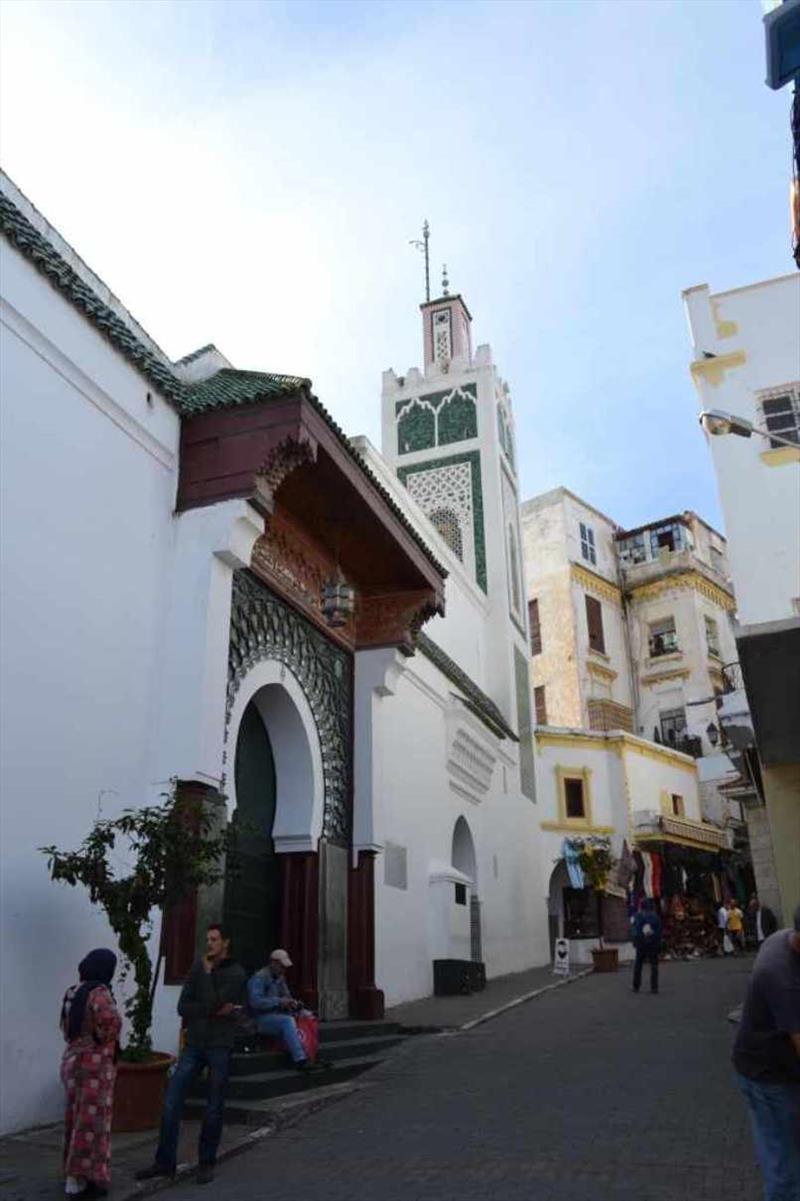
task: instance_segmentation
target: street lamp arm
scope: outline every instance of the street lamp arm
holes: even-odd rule
[[[794,449],[800,450],[800,443],[783,437],[766,429],[754,425],[745,419],[720,410],[704,410],[699,415],[699,422],[706,433],[713,436],[728,434],[735,434],[742,437],[749,437],[756,434],[772,442]]]

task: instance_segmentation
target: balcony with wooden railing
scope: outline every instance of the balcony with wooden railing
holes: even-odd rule
[[[607,698],[593,698],[588,700],[589,729],[595,731],[623,730],[630,733],[634,733],[633,709]]]

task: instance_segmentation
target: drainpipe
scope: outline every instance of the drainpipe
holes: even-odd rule
[[[632,644],[629,623],[630,610],[625,590],[624,574],[618,560],[617,569],[618,584],[622,600],[623,632],[626,655],[630,678],[634,717],[634,734],[639,735],[639,723],[640,697],[638,675],[633,658]]]

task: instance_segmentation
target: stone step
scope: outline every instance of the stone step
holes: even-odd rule
[[[353,1019],[342,1019],[334,1021],[320,1023],[320,1044],[324,1043],[375,1036],[396,1034],[400,1032],[401,1028],[399,1023],[384,1020],[368,1021],[361,1021]]]
[[[354,1079],[381,1062],[376,1056],[339,1060],[328,1070],[306,1075],[293,1069],[265,1073],[249,1077],[231,1079],[225,1109],[226,1121],[253,1124],[264,1118],[270,1108],[270,1102],[294,1094],[305,1093],[341,1084]],[[193,1086],[184,1108],[185,1117],[203,1118],[207,1081],[202,1081]]]
[[[381,1055],[403,1041],[403,1035],[398,1033],[376,1037],[368,1037],[320,1043],[320,1057],[325,1060],[336,1061],[340,1059]],[[287,1052],[264,1049],[259,1049],[245,1053],[236,1053],[233,1057],[231,1067],[231,1078],[240,1077],[283,1070],[289,1065]]]

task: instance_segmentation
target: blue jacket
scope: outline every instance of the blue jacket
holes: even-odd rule
[[[637,913],[632,920],[632,937],[635,948],[643,950],[655,950],[660,948],[662,935],[662,925],[660,916],[657,912],[644,910]],[[650,933],[645,933],[645,927],[649,927]]]
[[[292,999],[288,986],[284,977],[274,977],[267,966],[254,974],[247,983],[248,1004],[252,1013],[256,1015],[280,1011],[280,1001],[286,999]]]

